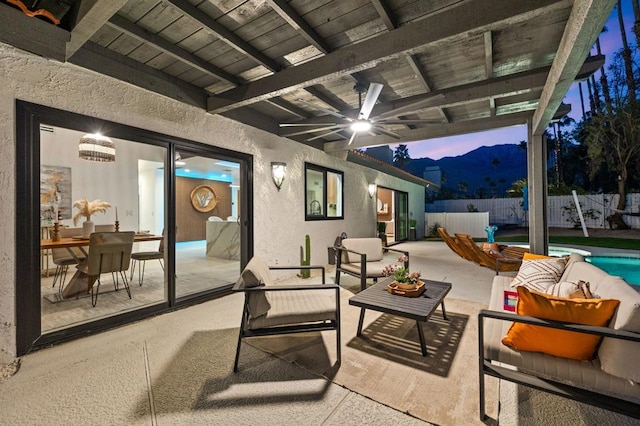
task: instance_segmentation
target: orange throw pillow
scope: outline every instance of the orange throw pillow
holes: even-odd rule
[[[607,326],[619,305],[619,301],[612,299],[568,299],[544,294],[529,290],[523,286],[518,286],[517,290],[518,294],[517,313],[543,319],[597,326]],[[512,349],[522,351],[540,352],[560,357],[581,360],[591,360],[601,337],[593,335],[542,327],[514,322],[506,335],[502,340],[503,344]]]

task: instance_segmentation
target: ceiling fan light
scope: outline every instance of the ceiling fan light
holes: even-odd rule
[[[352,131],[356,132],[360,132],[367,131],[371,129],[371,124],[369,121],[365,120],[357,120],[352,123],[350,127]]]

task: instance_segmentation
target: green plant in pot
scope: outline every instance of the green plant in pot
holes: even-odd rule
[[[385,266],[382,272],[382,276],[393,276],[394,280],[394,285],[401,289],[408,290],[416,288],[420,283],[421,272],[410,272],[409,269],[397,264],[390,264]],[[398,258],[398,263],[403,264],[408,261],[408,256],[402,256]]]

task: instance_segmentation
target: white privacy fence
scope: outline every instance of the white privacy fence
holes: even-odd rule
[[[485,228],[489,223],[489,212],[467,213],[425,213],[425,222],[426,230],[425,235],[429,235],[431,229],[435,226],[441,226],[445,228],[449,234],[460,233],[468,234],[475,238],[486,237]]]
[[[479,212],[488,212],[488,220],[490,224],[528,226],[528,214],[523,209],[522,198],[497,198],[495,199],[473,199],[439,200],[425,206],[425,222],[428,230],[430,220],[428,215],[432,213],[440,213],[469,212],[470,208],[475,209]],[[607,217],[614,213],[618,198],[618,194],[593,194],[591,195],[578,195],[579,200],[587,228],[608,228]],[[580,227],[578,215],[571,195],[548,197],[548,227],[568,228]],[[627,194],[627,205],[624,211],[636,213],[640,212],[640,193]],[[624,220],[629,226],[635,229],[640,229],[640,217],[625,215]]]

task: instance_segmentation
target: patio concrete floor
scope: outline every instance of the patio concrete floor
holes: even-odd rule
[[[255,362],[256,368],[250,368],[242,383],[238,383],[231,371],[243,296],[235,294],[32,353],[22,357],[19,373],[0,382],[0,424],[302,424],[425,424],[419,420],[371,400],[311,374],[298,367],[245,345],[243,349],[243,364]],[[494,272],[461,259],[439,241],[416,241],[395,246],[411,252],[411,269],[421,271],[426,278],[451,282],[453,287],[448,297],[488,304]],[[275,381],[283,391],[267,398],[263,394],[266,387],[272,388]],[[327,277],[334,277],[329,267]]]

